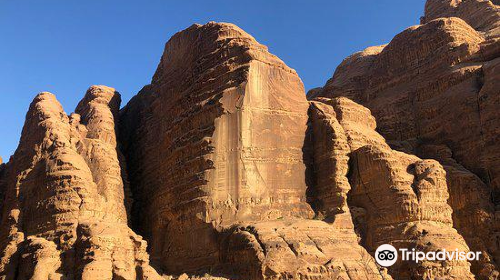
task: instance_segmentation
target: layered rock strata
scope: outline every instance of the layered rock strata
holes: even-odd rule
[[[327,279],[339,276],[350,279],[381,279],[381,275],[372,258],[358,243],[349,213],[333,226],[325,222],[312,220],[314,213],[307,201],[306,170],[303,157],[308,105],[302,84],[296,73],[244,31],[231,24],[209,23],[205,25],[195,25],[175,35],[166,45],[164,53],[151,85],[146,86],[121,112],[122,139],[135,203],[133,212],[142,214],[136,224],[138,229],[150,242],[152,259],[169,273],[214,271],[243,279],[282,279],[312,277]]]
[[[319,156],[315,157],[318,197],[322,205],[328,206],[335,198],[346,198],[356,221],[356,228],[362,238],[362,243],[372,254],[381,244],[391,244],[397,248],[416,249],[422,251],[456,250],[469,251],[466,243],[453,227],[451,207],[447,204],[448,194],[445,172],[439,163],[433,160],[423,160],[415,156],[392,150],[382,137],[375,131],[376,123],[369,110],[345,98],[319,98],[312,102],[310,111],[312,125],[315,129],[313,134],[315,151]],[[470,264],[466,262],[439,261],[418,263],[398,261],[389,271],[397,279],[432,279],[443,277],[462,279],[474,279],[469,269]],[[349,175],[350,186],[345,178],[350,165]],[[327,171],[332,169],[337,171],[329,175]],[[350,156],[350,164],[346,161]]]
[[[462,19],[468,23],[474,29],[485,33],[489,39],[500,36],[500,9],[498,0],[428,0],[425,5],[425,14],[421,19],[421,23],[424,24],[437,18],[452,17],[457,17]]]
[[[8,166],[7,175],[4,179],[4,200],[0,232],[0,279],[159,279],[159,275],[149,266],[146,251],[146,242],[128,228],[124,199],[124,187],[122,183],[117,151],[115,125],[120,103],[120,96],[111,88],[101,86],[90,88],[74,114],[67,116],[53,94],[45,92],[38,95],[30,106],[21,138],[20,144]]]
[[[450,197],[449,202],[453,210],[453,223],[473,251],[482,251],[484,258],[473,264],[472,270],[478,277],[493,278],[498,275],[499,245],[499,222],[496,218],[499,205],[500,147],[496,144],[500,139],[499,88],[500,43],[498,35],[499,10],[496,2],[472,1],[428,1],[421,25],[411,27],[399,34],[387,45],[369,48],[345,59],[322,89],[311,93],[310,98],[345,96],[369,108],[379,123],[377,131],[384,136],[393,147],[401,151],[439,160],[447,172],[447,181]]]
[[[301,151],[307,120],[307,102],[301,95],[303,88],[296,74],[249,35],[234,25],[210,23],[203,26],[195,25],[173,36],[166,45],[164,53],[151,85],[129,103],[122,113],[123,139],[137,208],[144,216],[139,227],[144,235],[151,240],[153,258],[157,259],[173,270],[195,266],[213,265],[218,259],[217,228],[231,225],[238,221],[312,217],[312,212],[305,200],[304,168]]]
[[[303,85],[296,73],[249,35],[233,24],[213,23],[194,25],[170,38],[157,69],[150,83],[120,111],[120,96],[114,89],[102,86],[91,86],[73,114],[67,115],[52,93],[40,93],[30,106],[18,149],[7,164],[0,163],[0,279],[192,279],[217,280],[230,279],[497,279],[500,241],[498,214],[500,195],[499,102],[499,1],[473,0],[428,0],[421,25],[408,28],[386,45],[368,48],[345,59],[324,87],[310,90],[306,101]],[[380,244],[424,251],[482,251],[480,261],[448,261],[398,262],[387,270],[375,264],[373,253]],[[149,253],[156,270],[149,264]]]

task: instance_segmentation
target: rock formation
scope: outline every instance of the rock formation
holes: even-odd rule
[[[137,208],[144,216],[139,229],[152,242],[152,259],[160,259],[165,266],[174,271],[187,268],[191,265],[198,267],[214,265],[220,257],[216,240],[217,228],[230,226],[239,221],[264,220],[293,217],[300,218],[312,218],[312,212],[305,200],[305,175],[301,152],[307,121],[307,102],[303,95],[302,85],[296,74],[249,35],[234,25],[210,23],[203,26],[195,25],[177,34],[168,42],[151,85],[129,103],[122,113],[123,138],[134,196],[138,202]]]
[[[29,108],[18,148],[7,164],[0,163],[0,280],[124,279],[210,280],[359,279],[495,279],[499,277],[500,252],[500,135],[500,14],[497,0],[428,0],[420,24],[398,34],[389,44],[368,48],[345,59],[324,87],[310,90],[307,95],[298,74],[237,26],[225,23],[196,24],[174,35],[168,42],[153,79],[122,110],[120,96],[113,88],[92,85],[71,115],[67,115],[53,94],[45,92],[38,94]],[[382,244],[428,252],[481,250],[482,256],[478,261],[399,261],[387,269],[374,262],[375,250]]]
[[[477,31],[484,32],[487,38],[498,38],[500,35],[500,15],[499,8],[500,2],[497,0],[427,0],[425,7],[425,14],[421,19],[421,23],[424,24],[437,18],[456,17],[463,19],[469,25]]]
[[[9,164],[3,188],[5,192],[0,231],[0,279],[134,279],[138,278],[151,279],[160,278],[149,265],[145,242],[128,228],[123,187],[117,151],[115,124],[121,99],[114,89],[100,86],[90,88],[74,114],[67,116],[53,94],[45,92],[38,95],[30,106],[19,146]]]
[[[352,210],[358,231],[362,238],[362,244],[372,253],[381,244],[391,244],[398,248],[417,249],[421,251],[438,251],[444,249],[451,251],[457,248],[461,251],[469,251],[466,243],[453,227],[451,207],[447,204],[448,194],[445,173],[440,164],[433,160],[422,160],[415,156],[392,150],[375,130],[376,125],[375,120],[367,109],[346,98],[319,98],[311,104],[310,112],[312,125],[315,129],[313,134],[315,155],[318,197],[327,206],[332,197],[345,197],[348,191],[348,203]],[[425,262],[418,264],[410,262],[401,262],[391,267],[391,274],[399,279],[408,279],[412,278],[431,279],[442,277],[450,277],[458,279],[473,279],[468,262],[454,263]],[[348,168],[347,154],[351,159],[349,175],[350,188],[345,176]],[[329,177],[324,169],[337,171]],[[333,190],[335,195],[323,195]],[[328,177],[327,183],[320,180]],[[449,266],[454,266],[450,272]]]
[[[498,3],[490,1],[453,1],[429,0],[426,5],[426,13],[422,20],[423,25],[411,27],[396,36],[388,45],[368,48],[345,59],[322,89],[311,94],[309,98],[345,96],[368,107],[376,118],[379,125],[378,130],[394,148],[426,158],[438,159],[446,170],[454,226],[465,239],[472,250],[483,251],[485,257],[473,265],[472,272],[481,277],[496,277],[499,257],[499,225],[495,211],[499,207],[500,187],[500,150],[498,146],[500,125],[499,103],[499,63],[500,45],[498,29],[500,13]]]
[[[315,214],[307,202],[305,170],[302,151],[305,139],[308,106],[302,84],[296,73],[242,30],[231,24],[209,23],[205,25],[195,25],[176,35],[167,43],[158,69],[150,84],[123,109],[120,119],[123,145],[127,159],[136,212],[142,213],[137,223],[140,232],[151,242],[151,258],[165,270],[172,273],[204,271],[215,268],[230,276],[245,279],[287,279],[291,277],[332,277],[380,279],[381,276],[370,255],[358,244],[351,219],[343,218],[333,227],[325,222],[311,220]]]

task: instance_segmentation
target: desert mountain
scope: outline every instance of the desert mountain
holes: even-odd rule
[[[345,59],[325,85],[306,94],[298,74],[251,36],[233,24],[210,22],[204,25],[195,24],[168,40],[154,77],[123,109],[118,91],[106,86],[91,86],[72,114],[67,114],[52,93],[38,93],[29,108],[17,150],[6,164],[0,158],[0,280],[125,279],[208,279],[498,279],[500,266],[500,57],[500,9],[498,1],[472,0],[427,0],[421,24],[402,31],[387,45],[370,47]],[[375,249],[383,244],[429,252],[442,250],[481,251],[479,261],[448,261],[398,262],[387,269],[375,263]]]

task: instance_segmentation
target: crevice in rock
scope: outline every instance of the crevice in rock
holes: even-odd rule
[[[307,128],[305,134],[303,148],[302,146],[303,161],[306,167],[305,172],[305,177],[307,189],[306,190],[306,200],[313,210],[317,218],[321,218],[322,215],[319,213],[321,208],[321,203],[318,198],[317,181],[317,176],[314,165],[314,134],[312,125],[311,112],[312,105],[310,105],[308,109],[308,115]]]
[[[286,244],[290,250],[296,257],[299,256],[299,255],[296,249],[295,249],[293,244],[287,241],[283,235],[279,235],[280,237]]]
[[[353,159],[350,155],[348,163],[349,168],[348,169],[347,177],[351,186],[351,190],[348,191],[347,196],[347,203],[350,210],[355,232],[359,238],[359,244],[369,252],[372,250],[368,247],[366,243],[366,230],[367,232],[366,215],[368,214],[364,208],[354,205],[352,201],[352,190],[353,192],[352,186],[354,185],[352,180],[353,176],[353,172],[357,173],[356,168],[353,168]],[[359,174],[356,175],[359,176]]]
[[[420,189],[419,191],[418,185],[419,179],[415,173],[415,164],[410,164],[407,169],[407,172],[413,176],[413,181],[411,185],[411,187],[416,196],[418,201],[420,202],[421,196]]]

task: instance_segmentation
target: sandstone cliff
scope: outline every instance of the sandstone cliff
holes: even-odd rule
[[[319,98],[311,104],[310,112],[312,125],[315,129],[313,135],[313,146],[315,150],[314,164],[317,178],[317,197],[323,207],[330,206],[333,197],[348,197],[347,202],[341,204],[349,204],[363,246],[373,253],[380,244],[391,244],[397,248],[415,248],[421,251],[456,250],[467,251],[468,247],[463,239],[453,227],[451,207],[447,204],[448,194],[445,173],[440,164],[433,160],[422,160],[415,156],[392,150],[382,137],[375,131],[376,123],[369,110],[345,98]],[[443,277],[461,279],[473,279],[468,262],[425,262],[418,264],[410,262],[401,262],[391,267],[390,272],[396,279],[432,279]],[[351,161],[349,165],[345,155],[349,155]],[[327,171],[336,170],[333,176]],[[329,183],[321,180],[326,178],[330,178]],[[331,195],[332,190],[337,196]]]
[[[196,24],[174,35],[168,42],[153,79],[122,110],[120,96],[113,88],[92,85],[71,115],[67,115],[53,94],[45,92],[38,94],[29,108],[18,148],[7,164],[0,163],[0,280],[91,279],[268,280],[289,279],[493,279],[499,278],[500,242],[500,152],[499,17],[498,1],[474,0],[428,0],[420,24],[398,34],[389,44],[368,48],[345,59],[324,87],[310,90],[307,97],[297,73],[236,25],[222,23]],[[387,269],[376,264],[373,257],[377,246],[388,243],[400,248],[434,251],[482,251],[480,261],[449,261],[399,262]]]
[[[423,25],[411,27],[396,36],[388,45],[368,48],[345,59],[322,89],[311,93],[310,98],[345,96],[368,107],[376,118],[379,125],[378,130],[395,149],[439,160],[445,169],[450,198],[449,202],[453,210],[453,225],[466,240],[471,249],[483,251],[485,257],[473,265],[472,271],[480,277],[495,277],[499,259],[498,236],[500,227],[495,209],[499,208],[500,150],[498,145],[500,128],[499,99],[499,66],[500,44],[498,31],[500,11],[497,3],[490,1],[437,1],[429,0],[426,5],[426,13],[422,20]]]
[[[77,113],[67,116],[53,94],[45,92],[38,95],[31,105],[27,115],[19,146],[8,166],[3,188],[4,195],[0,234],[0,279],[133,279],[137,278],[154,279],[159,277],[149,265],[145,242],[128,228],[124,199],[124,189],[121,178],[116,143],[115,120],[120,106],[120,97],[113,89],[105,87],[91,87],[77,109]]]
[[[451,17],[457,17],[462,19],[476,30],[486,33],[488,40],[500,36],[500,13],[499,9],[500,2],[496,0],[428,0],[425,5],[425,15],[420,19],[423,24],[438,18]]]
[[[175,35],[166,45],[164,54],[151,83],[123,109],[120,119],[123,145],[127,159],[136,212],[141,214],[136,224],[140,232],[150,241],[152,259],[170,273],[214,271],[242,279],[283,279],[309,277],[334,278],[338,276],[354,279],[382,277],[371,257],[358,243],[350,216],[344,218],[334,226],[322,221],[313,221],[314,213],[307,201],[306,169],[302,151],[305,139],[308,107],[303,86],[296,73],[244,31],[231,24],[209,23],[203,26],[195,25]]]

